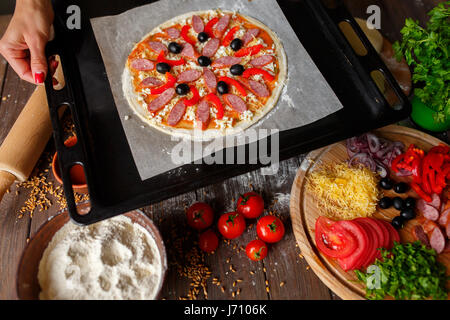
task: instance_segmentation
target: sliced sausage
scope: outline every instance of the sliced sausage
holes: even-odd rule
[[[151,61],[147,59],[143,59],[139,58],[132,61],[131,60],[130,66],[134,69],[140,71],[146,71],[153,70],[155,67],[154,63]]]
[[[176,39],[180,37],[180,32],[177,28],[171,27],[166,30],[167,35],[172,39]]]
[[[261,67],[269,64],[273,61],[274,57],[270,55],[262,55],[262,56],[255,58],[249,62],[253,67]]]
[[[229,22],[230,22],[231,16],[230,14],[225,14],[227,15],[222,16],[217,23],[214,28],[213,33],[216,38],[220,38],[222,37],[224,32],[228,26]]]
[[[229,67],[235,64],[239,64],[240,63],[242,59],[238,57],[226,56],[225,56],[216,60],[212,63],[212,67],[218,68],[222,68]]]
[[[193,28],[196,33],[200,33],[204,31],[204,23],[202,19],[199,16],[195,15],[192,18],[192,24]]]
[[[243,78],[240,78],[239,81],[249,90],[254,94],[259,97],[267,97],[271,94],[270,93],[266,85],[257,81],[247,79]]]
[[[211,57],[214,56],[214,55],[218,49],[220,44],[220,40],[216,38],[212,38],[207,42],[202,51],[202,55],[207,57]]]
[[[162,108],[172,99],[175,94],[175,89],[173,88],[169,88],[162,93],[156,98],[148,105],[148,111],[153,112],[157,111]]]
[[[206,85],[209,91],[209,92],[214,93],[216,90],[217,83],[217,79],[215,75],[210,69],[206,68],[204,68],[203,71],[203,77]]]
[[[442,212],[441,213],[438,221],[440,225],[444,227],[448,225],[449,225],[450,219],[450,208]]]
[[[143,79],[140,84],[143,87],[151,87],[160,86],[164,84],[164,82],[154,77],[148,77],[144,79]]]
[[[188,58],[192,60],[197,60],[198,56],[198,54],[194,48],[190,43],[185,43],[183,49],[180,54],[183,56]]]
[[[426,202],[422,199],[419,199],[417,202],[417,208],[424,217],[430,220],[435,221],[439,219],[439,211],[433,206],[432,206]]]
[[[414,227],[412,231],[414,236],[416,240],[418,240],[428,247],[430,247],[429,239],[428,238],[422,226],[418,225]]]
[[[177,81],[181,83],[190,82],[195,81],[201,77],[202,73],[202,71],[190,69],[192,70],[186,70],[184,71],[178,76]]]
[[[151,49],[155,51],[156,53],[160,53],[163,50],[166,55],[168,52],[168,48],[167,50],[166,44],[165,46],[162,42],[156,41],[150,41],[148,43]]]
[[[198,105],[196,111],[196,126],[198,129],[205,130],[208,126],[210,119],[210,107],[207,101],[206,100],[202,100]]]
[[[430,203],[426,203],[432,206],[438,210],[440,210],[441,204],[441,200],[439,195],[435,193],[431,195],[432,197],[432,201]]]
[[[172,109],[169,114],[167,122],[169,126],[175,126],[181,120],[184,115],[186,111],[186,107],[183,100],[180,100]]]
[[[425,207],[423,213],[424,217],[432,221],[437,221],[439,218],[439,211],[434,207],[430,205],[425,205]]]
[[[450,224],[447,224],[445,230],[446,230],[446,234],[449,239],[450,237]]]
[[[239,96],[232,94],[225,94],[223,96],[225,103],[229,106],[234,110],[240,113],[242,113],[247,110],[247,107],[244,101]]]
[[[444,250],[446,243],[446,239],[443,233],[440,228],[435,228],[432,232],[430,236],[430,244],[433,249],[439,254],[440,253]]]
[[[260,31],[261,30],[257,28],[254,28],[247,30],[242,39],[243,43],[243,46],[245,46],[250,42],[256,37],[259,35]]]
[[[259,97],[266,97],[270,96],[270,93],[266,85],[257,81],[251,80],[249,80],[249,83],[250,89],[253,93]]]

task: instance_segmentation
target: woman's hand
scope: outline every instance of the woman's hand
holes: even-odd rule
[[[45,48],[50,36],[50,28],[53,22],[54,14],[50,0],[17,0],[14,14],[8,27],[3,37],[0,41],[0,52],[19,76],[24,80],[38,84],[44,82],[47,69],[47,63],[45,55]]]

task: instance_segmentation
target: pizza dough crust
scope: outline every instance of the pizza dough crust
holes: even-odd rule
[[[251,23],[267,32],[273,40],[275,46],[279,69],[278,80],[278,84],[274,90],[272,90],[271,95],[262,109],[256,110],[251,121],[241,121],[232,128],[227,128],[223,130],[217,129],[212,129],[202,130],[196,129],[190,130],[179,128],[173,128],[169,126],[159,124],[149,118],[149,111],[143,107],[138,101],[138,94],[133,90],[131,74],[126,64],[122,76],[122,86],[124,95],[133,110],[143,122],[158,130],[175,137],[186,138],[196,141],[207,141],[216,138],[239,133],[255,124],[260,120],[275,107],[285,85],[287,76],[287,58],[284,49],[280,40],[275,33],[262,23],[254,18],[238,13],[240,15]],[[133,48],[131,52],[136,48],[139,43],[154,33],[187,19],[195,15],[201,15],[215,12],[215,10],[209,10],[205,11],[195,11],[184,14],[167,21],[155,28],[144,36]],[[222,10],[223,13],[235,14],[237,12]]]

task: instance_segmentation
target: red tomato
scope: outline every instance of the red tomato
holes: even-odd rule
[[[258,220],[257,225],[257,234],[260,239],[268,243],[274,243],[279,241],[283,238],[285,231],[284,225],[280,219],[274,216],[267,215],[263,217]]]
[[[398,232],[389,222],[382,220],[378,220],[385,225],[385,226],[389,231],[390,237],[390,241],[389,245],[387,249],[391,250],[395,242],[400,242],[400,237]]]
[[[229,239],[233,239],[239,236],[244,232],[246,225],[244,217],[240,214],[236,212],[230,212],[224,214],[219,218],[218,225],[218,230],[225,238]]]
[[[390,238],[389,231],[386,227],[381,221],[377,219],[373,219],[375,223],[379,224],[378,225],[381,229],[383,234],[382,239],[383,237],[383,243],[381,246],[384,248],[388,248],[390,242]]]
[[[343,220],[341,221],[335,222],[354,236],[357,242],[357,246],[354,252],[347,257],[338,259],[339,265],[346,271],[355,269],[362,263],[362,259],[366,256],[369,243],[369,239],[365,227],[364,229],[361,225],[354,221]]]
[[[214,216],[213,209],[206,203],[199,202],[190,206],[187,211],[187,221],[188,225],[197,230],[202,230],[208,228],[212,224]]]
[[[216,234],[213,230],[209,229],[200,234],[199,239],[199,245],[200,249],[206,252],[212,252],[217,249],[219,242],[219,240]]]
[[[266,243],[260,240],[254,240],[250,242],[249,242],[246,247],[246,253],[249,258],[254,261],[259,261],[264,259],[267,255],[268,249]]]
[[[240,196],[237,203],[237,212],[238,212],[248,219],[252,219],[257,218],[263,213],[264,209],[264,200],[260,195],[255,192],[249,192]]]
[[[376,250],[379,246],[379,240],[378,235],[375,229],[372,225],[367,219],[362,218],[358,218],[353,220],[353,221],[358,223],[362,226],[365,227],[369,237],[369,243],[370,247],[367,251],[367,253],[366,257],[362,263],[361,267],[366,267],[372,263],[375,259],[378,251]]]
[[[316,220],[315,227],[315,239],[316,245],[321,252],[327,256],[333,258],[343,258],[348,256],[356,250],[357,243],[354,236],[334,221],[322,216]]]

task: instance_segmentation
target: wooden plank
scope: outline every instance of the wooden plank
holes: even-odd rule
[[[2,97],[1,93],[6,74],[7,62],[4,58],[4,57],[0,55],[0,97]],[[0,18],[0,38],[1,38],[6,30],[7,27],[12,16],[10,15],[1,15]]]
[[[1,241],[0,246],[0,268],[2,276],[2,287],[0,293],[0,298],[7,298],[12,299],[16,297],[15,282],[16,273],[21,254],[26,244],[30,222],[30,218],[26,216],[21,219],[18,218],[20,209],[27,198],[27,192],[21,192],[16,196],[17,186],[13,186],[10,194],[7,194],[0,204],[0,237]],[[0,100],[0,143],[3,141],[26,102],[34,89],[34,85],[28,83],[19,79],[12,69],[9,66],[6,71],[6,75],[2,95],[5,99]]]

